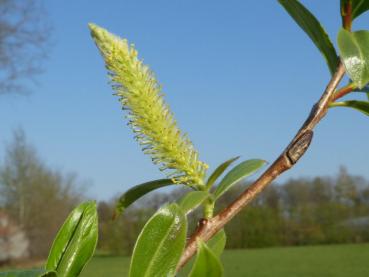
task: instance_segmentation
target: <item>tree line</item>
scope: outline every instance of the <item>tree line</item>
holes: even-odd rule
[[[324,177],[291,179],[283,183],[272,185],[225,227],[228,235],[227,248],[246,248],[341,243],[369,242],[369,182],[364,178],[350,175],[343,166],[335,177]],[[50,168],[41,160],[36,151],[26,140],[24,132],[15,131],[13,141],[8,145],[4,160],[0,164],[0,214],[8,214],[12,221],[23,230],[29,243],[28,254],[29,258],[42,258],[46,256],[57,231],[70,211],[79,203],[87,198],[83,192],[83,187],[75,174],[67,174]],[[164,203],[181,198],[186,191],[178,188],[167,192],[149,194],[125,211],[123,215],[116,220],[112,220],[116,199],[98,202],[99,224],[99,241],[98,248],[101,253],[127,255],[131,252],[137,237],[147,219]],[[221,198],[217,209],[224,207],[249,185],[243,182]],[[201,211],[195,211],[189,228],[194,229],[196,225],[195,218],[201,217]],[[2,238],[0,233],[0,241],[9,238]]]
[[[341,167],[336,177],[298,178],[289,180],[284,183],[271,185],[265,192],[226,226],[227,248],[247,248],[325,244],[369,242],[369,182],[361,177],[350,175],[345,168]],[[122,217],[115,221],[111,220],[115,201],[99,203],[100,231],[99,248],[106,252],[116,254],[127,254],[131,252],[135,240],[142,226],[154,211],[165,202],[180,198],[185,193],[179,189],[168,193],[157,193],[144,199],[134,206],[128,209]],[[225,195],[221,201],[220,209],[235,198],[249,184],[241,184],[230,193]],[[191,222],[191,229],[195,226],[197,222]],[[194,218],[200,218],[198,213]]]

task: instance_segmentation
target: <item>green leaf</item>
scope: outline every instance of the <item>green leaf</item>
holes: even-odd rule
[[[199,241],[198,252],[192,269],[189,275],[189,277],[203,277],[208,276],[215,277],[219,277],[223,276],[223,267],[219,259],[211,250],[206,244],[201,241]]]
[[[133,187],[127,191],[123,194],[122,194],[117,203],[116,206],[115,216],[119,215],[120,214],[130,205],[141,197],[150,192],[157,189],[174,184],[172,180],[170,179],[158,179],[160,180],[156,180],[140,184]]]
[[[267,163],[263,160],[255,159],[251,159],[253,160],[248,160],[241,163],[235,167],[230,171],[229,171],[219,184],[214,193],[215,200],[216,199],[217,199],[222,195],[235,184],[244,178],[252,174],[258,170],[261,167]]]
[[[342,62],[344,63],[347,72],[349,76],[359,89],[363,88],[367,84],[369,83],[369,31],[358,31],[352,33],[344,29],[340,29],[338,36],[338,44],[340,51]]]
[[[239,156],[236,157],[231,159],[230,159],[219,165],[211,175],[208,180],[206,185],[207,187],[208,188],[212,187],[212,186],[218,178],[233,162],[239,158]]]
[[[332,103],[331,102],[330,107],[346,107],[353,108],[363,113],[368,116],[369,116],[369,103],[368,101],[364,101],[350,100],[352,101],[336,102]]]
[[[39,270],[32,270],[18,271],[0,272],[0,277],[57,277],[57,276],[56,272],[52,271],[46,271],[41,269]]]
[[[279,2],[285,9],[295,21],[305,32],[310,38],[320,51],[323,55],[328,65],[331,75],[335,72],[339,63],[339,58],[331,41],[329,37],[319,22],[314,15],[297,0],[279,0]]]
[[[353,14],[353,18],[356,18],[362,14],[369,10],[369,1],[367,0],[353,0],[353,10],[352,8]]]
[[[163,207],[156,212],[145,225],[138,238],[132,256],[129,277],[169,277],[175,275],[176,267],[178,263],[185,246],[186,241],[187,223],[187,219],[183,211],[176,203],[172,204],[169,204]]]
[[[59,231],[52,245],[46,265],[46,270],[53,270],[57,272],[59,276],[68,277],[77,277],[93,254],[97,243],[98,233],[98,221],[96,207],[96,203],[91,200],[80,205],[72,211]]]
[[[220,257],[225,247],[226,243],[226,235],[224,229],[221,230],[207,242],[207,244],[214,254],[218,257]]]
[[[208,192],[204,191],[193,191],[188,193],[180,200],[179,205],[181,207],[185,214],[187,214],[191,212],[191,211],[195,209],[200,205],[210,196]]]

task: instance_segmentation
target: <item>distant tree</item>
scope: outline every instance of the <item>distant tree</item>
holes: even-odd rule
[[[8,146],[4,163],[0,168],[0,188],[1,200],[0,204],[5,210],[21,227],[25,232],[30,242],[29,252],[32,257],[41,257],[47,254],[52,240],[65,217],[81,198],[81,194],[77,190],[75,175],[66,175],[46,167],[41,161],[32,147],[27,142],[23,131],[17,131],[14,135],[14,141]]]
[[[340,167],[339,174],[337,178],[337,182],[335,188],[337,196],[338,201],[349,204],[354,205],[358,205],[359,203],[359,194],[357,188],[357,186],[353,177],[349,175],[347,169],[344,167]]]
[[[333,200],[334,194],[332,186],[330,182],[327,178],[315,177],[312,181],[310,188],[310,202],[314,202],[318,205],[324,204]]]
[[[270,208],[276,211],[278,211],[280,207],[280,192],[279,187],[273,186],[271,186],[266,189],[264,194],[260,197],[263,201],[263,203]]]
[[[40,72],[42,68],[42,63],[46,56],[46,48],[50,33],[50,26],[43,11],[41,4],[41,0],[0,0],[0,95],[6,93],[24,90],[24,83],[22,82],[24,78],[31,78],[36,74]]]

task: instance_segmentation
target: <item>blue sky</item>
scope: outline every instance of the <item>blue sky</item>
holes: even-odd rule
[[[0,159],[4,156],[5,144],[11,140],[13,130],[19,127],[24,128],[29,141],[36,147],[41,158],[51,166],[66,172],[73,171],[90,183],[87,193],[92,198],[107,199],[133,185],[164,176],[141,151],[133,139],[117,100],[112,94],[101,58],[89,35],[87,24],[93,22],[104,27],[134,43],[140,55],[155,72],[164,89],[167,101],[174,112],[181,128],[188,133],[200,153],[200,157],[209,164],[211,169],[230,157],[241,155],[243,159],[262,158],[272,162],[291,139],[322,92],[330,76],[320,53],[276,1],[74,1],[45,1],[45,7],[54,28],[52,35],[53,45],[50,49],[49,58],[45,63],[45,72],[37,78],[38,85],[32,87],[33,93],[28,96],[0,96]],[[346,165],[351,173],[369,177],[369,118],[348,109],[332,109],[316,130],[314,142],[308,152],[294,169],[282,176],[281,180],[301,176],[334,175],[340,165]],[[303,1],[321,20],[334,41],[340,25],[338,1],[307,1]],[[353,24],[355,29],[369,28],[369,13]]]

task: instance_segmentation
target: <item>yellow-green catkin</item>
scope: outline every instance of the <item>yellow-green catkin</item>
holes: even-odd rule
[[[159,165],[161,170],[169,170],[168,177],[173,179],[175,183],[180,183],[192,186],[202,186],[207,167],[205,163],[199,160],[198,153],[189,139],[178,127],[172,113],[163,98],[161,88],[150,69],[137,57],[138,54],[133,45],[129,45],[127,41],[116,36],[110,33],[104,29],[93,24],[89,24],[91,34],[105,61],[106,67],[109,73],[115,93],[119,98],[122,105],[123,109],[128,111],[127,117],[136,139],[142,147],[144,153],[150,155],[154,163]]]

